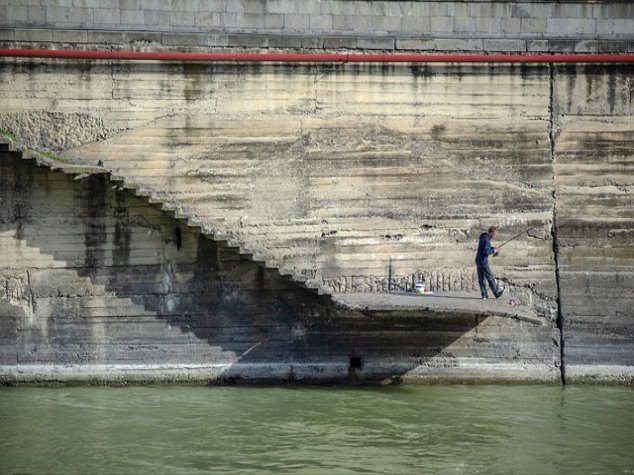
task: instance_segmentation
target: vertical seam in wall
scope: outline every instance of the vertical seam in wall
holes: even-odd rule
[[[549,65],[549,134],[550,156],[553,172],[553,214],[552,229],[553,249],[555,264],[556,296],[557,310],[557,318],[556,322],[560,335],[560,341],[559,345],[560,351],[560,371],[561,383],[566,385],[565,357],[564,350],[565,341],[564,340],[564,319],[562,309],[561,290],[559,260],[559,253],[557,219],[557,203],[558,197],[556,179],[555,155],[554,96],[554,71],[555,65],[551,62]]]

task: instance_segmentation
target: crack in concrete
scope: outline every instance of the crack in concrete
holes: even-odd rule
[[[558,233],[557,222],[557,199],[558,199],[555,168],[555,131],[554,118],[555,114],[554,107],[554,65],[549,63],[549,143],[550,157],[553,169],[553,212],[552,227],[551,231],[553,240],[553,251],[555,263],[556,296],[557,310],[557,318],[556,323],[560,333],[560,366],[561,380],[562,384],[566,384],[565,350],[564,331],[564,318],[562,310],[559,253]]]

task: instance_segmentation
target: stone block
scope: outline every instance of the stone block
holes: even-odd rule
[[[515,34],[520,32],[521,26],[521,20],[518,18],[500,18],[500,32],[503,34]]]
[[[333,29],[333,19],[332,15],[327,15],[315,14],[309,16],[309,29],[315,31],[325,31]]]
[[[476,19],[476,23],[475,30],[476,34],[480,35],[487,34],[485,35],[499,34],[501,30],[500,18],[481,17]]]
[[[459,33],[474,33],[476,30],[476,18],[454,18],[454,32]]]
[[[430,31],[436,33],[449,33],[454,31],[453,18],[447,17],[431,17],[430,22]]]
[[[543,34],[546,30],[547,26],[547,22],[545,18],[522,18],[521,21],[520,32],[523,34]]]
[[[321,2],[313,0],[295,0],[297,13],[300,13],[312,15],[321,15]]]
[[[73,7],[73,0],[48,0],[45,2],[40,1],[39,3],[44,4],[51,7]],[[17,0],[19,1],[14,3],[17,3],[27,5],[32,5],[39,2],[36,0]]]
[[[609,2],[593,4],[593,18],[614,19],[623,19],[634,18],[634,3],[632,2],[615,3]]]
[[[230,45],[240,47],[250,47],[263,48],[269,46],[268,42],[269,38],[263,35],[235,34],[237,35],[228,35],[228,40]]]
[[[550,18],[547,21],[547,27],[545,33],[550,37],[579,37],[594,34],[596,30],[596,23],[594,19],[587,20],[583,19],[572,19]]]
[[[284,24],[283,28],[286,30],[295,31],[303,31],[309,29],[309,15],[301,14],[284,14]]]
[[[435,50],[435,44],[433,39],[426,39],[416,38],[408,39],[396,38],[395,50],[402,50],[425,51]]]
[[[324,37],[323,40],[323,47],[326,49],[353,49],[357,48],[357,38],[353,37]]]
[[[549,51],[549,40],[527,40],[527,52],[539,52],[544,53]]]
[[[46,11],[45,7],[35,6],[28,6],[28,20],[30,23],[41,24],[45,22],[46,18]]]
[[[66,30],[54,29],[53,32],[53,41],[57,42],[78,43],[87,43],[87,30]]]
[[[195,29],[196,23],[196,14],[192,12],[182,11],[174,11],[170,13],[170,24],[173,28],[175,30],[189,29],[191,30]]]
[[[227,47],[229,44],[228,35],[222,34],[215,34],[213,35],[208,35],[209,46]]]
[[[493,4],[489,2],[483,3],[478,3],[470,2],[468,9],[468,17],[473,18],[479,19],[486,18],[491,18],[495,17],[499,18],[505,15],[493,15]]]
[[[570,53],[574,52],[576,47],[577,41],[573,40],[548,40],[549,46],[549,51],[556,53]]]
[[[153,42],[160,43],[162,38],[162,34],[158,32],[138,31],[128,31],[124,33],[124,41],[129,43],[138,42]]]
[[[592,6],[582,3],[584,2],[564,3],[555,2],[552,9],[553,17],[560,18],[580,19],[583,18],[592,17],[593,11]]]
[[[583,40],[576,43],[575,48],[575,52],[580,53],[595,53],[599,51],[599,45],[598,41],[594,40]]]
[[[451,16],[450,9],[450,2],[429,2],[429,15],[433,17],[447,17]]]
[[[235,1],[233,1],[225,2],[224,9],[225,12],[230,13],[244,13],[244,5],[243,1],[239,0]]]
[[[469,4],[465,2],[457,2],[448,2],[448,11],[447,15],[456,18],[465,18],[469,17]]]
[[[352,16],[357,14],[357,6],[358,2],[336,2],[330,1],[328,2],[322,2],[320,6],[320,14],[323,14],[337,16]]]
[[[198,5],[198,12],[212,12],[219,13],[225,11],[225,0],[199,0]]]
[[[143,10],[147,8],[144,6],[144,2],[148,0],[119,0],[118,5],[119,9],[124,10]],[[171,2],[167,2],[163,4],[170,5]],[[147,9],[152,9],[148,4]]]
[[[10,5],[5,5],[6,18],[9,23],[16,24],[23,24],[29,22],[28,13],[28,6]]]
[[[308,49],[324,49],[324,38],[319,36],[305,36],[301,38],[301,47]]]
[[[264,15],[264,28],[269,29],[280,29],[280,30],[284,28],[284,15],[280,14],[270,14],[268,13]]]
[[[15,39],[15,29],[13,28],[0,28],[0,41],[14,41]]]
[[[264,16],[259,14],[253,13],[243,13],[237,13],[238,23],[239,29],[254,30],[258,30],[264,28]]]
[[[626,38],[634,38],[634,18],[628,19],[614,19],[614,34],[619,37]]]
[[[103,8],[105,2],[102,0],[72,0],[72,6],[74,7],[97,8]]]
[[[201,34],[173,33],[162,33],[161,43],[170,46],[208,46],[209,44],[208,36]]]
[[[357,38],[357,49],[382,50],[393,50],[395,47],[395,38]]]
[[[199,0],[178,0],[175,4],[173,8],[180,11],[193,12],[197,12],[199,9]]]
[[[628,43],[625,41],[598,41],[598,51],[601,53],[626,53],[628,50]]]
[[[354,31],[354,17],[350,16],[340,16],[336,15],[332,17],[333,22],[332,26],[332,30],[338,32],[344,31],[345,32],[350,32]]]
[[[402,34],[419,34],[426,33],[430,31],[431,24],[431,20],[429,16],[409,15],[401,18],[401,22]]]
[[[377,21],[380,17],[369,15],[362,15],[364,16],[353,17],[347,22],[351,25],[353,30],[361,35],[368,35],[370,31],[375,33],[380,29],[378,26]]]
[[[120,22],[120,10],[116,9],[110,9],[98,8],[93,10],[94,18],[94,25],[118,25]],[[149,11],[145,13],[150,13]]]
[[[243,0],[244,6],[244,12],[249,13],[264,14],[266,11],[266,2],[262,0]]]
[[[152,10],[146,10],[144,13],[145,24],[147,27],[158,28],[169,28],[171,23],[171,12],[166,11]],[[196,21],[198,21],[199,15],[196,16]]]
[[[133,25],[139,27],[144,27],[145,25],[144,10],[126,10],[122,9],[120,12],[120,21],[122,25]]]
[[[384,16],[376,18],[376,30],[391,32],[401,32],[402,28],[401,18],[396,16]]]
[[[15,41],[22,41],[45,42],[52,41],[52,29],[15,29]]]
[[[291,14],[295,14],[298,12],[297,7],[297,3],[293,0],[267,0],[266,11],[270,13],[280,13],[286,15]]]
[[[226,12],[225,13],[221,13],[221,23],[224,27],[225,28],[229,28],[229,29],[238,27],[238,13]]]
[[[600,36],[607,37],[612,36],[614,32],[614,19],[596,19],[596,32],[597,36],[602,37]]]
[[[479,39],[435,39],[434,42],[436,50],[441,51],[483,51],[483,40]]]
[[[108,44],[109,43],[117,44],[125,42],[125,32],[113,31],[87,31],[87,42],[92,43]]]
[[[63,25],[75,24],[80,25],[87,24],[91,25],[94,20],[93,13],[93,9],[87,8],[51,7],[46,7],[46,19],[47,23]]]
[[[268,46],[274,48],[288,48],[286,49],[295,48],[302,48],[302,36],[278,35],[268,35]]]
[[[483,39],[483,48],[485,51],[496,52],[526,52],[526,44],[524,40],[506,39]]]
[[[552,2],[536,3],[538,2],[517,3],[511,6],[511,16],[515,18],[549,18],[556,16],[553,12],[553,7]]]
[[[222,27],[221,18],[221,14],[217,12],[205,12],[197,14],[195,20],[195,25],[200,28],[204,29],[211,28],[213,29]]]

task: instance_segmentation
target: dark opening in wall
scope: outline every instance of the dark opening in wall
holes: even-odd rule
[[[349,363],[349,367],[353,369],[359,369],[363,366],[362,357],[360,356],[351,356],[350,359]]]

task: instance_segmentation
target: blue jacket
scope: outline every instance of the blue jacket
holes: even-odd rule
[[[479,238],[479,244],[475,261],[477,265],[484,265],[488,263],[488,256],[494,254],[494,250],[491,244],[490,236],[487,232],[483,232]]]

